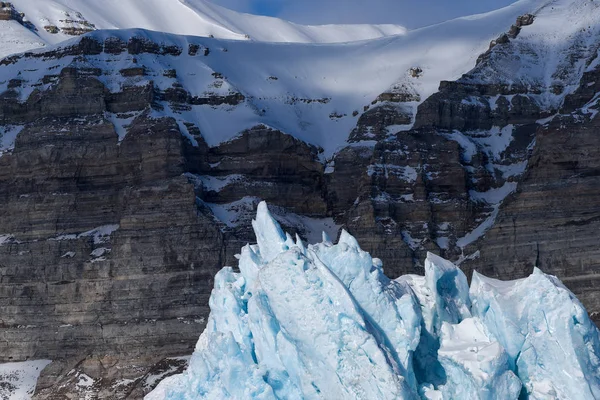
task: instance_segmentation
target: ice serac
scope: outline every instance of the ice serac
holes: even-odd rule
[[[408,285],[388,279],[383,272],[381,260],[374,259],[366,252],[362,251],[356,239],[343,230],[337,245],[333,246],[328,243],[323,243],[311,247],[315,255],[340,279],[352,296],[368,324],[379,337],[379,342],[386,345],[390,360],[399,371],[407,378],[412,390],[417,390],[416,380],[412,368],[413,354],[417,347],[419,342],[422,317],[418,302]]]
[[[261,202],[258,206],[257,215],[256,219],[251,222],[256,236],[261,257],[264,262],[268,262],[289,248],[286,244],[286,236],[283,232],[279,224],[269,213],[265,202]]]
[[[412,289],[420,305],[422,316],[422,323],[419,341],[414,362],[414,370],[419,381],[442,385],[447,379],[445,370],[438,360],[438,351],[440,344],[441,329],[444,323],[457,324],[466,318],[471,318],[468,282],[466,277],[460,269],[450,262],[437,256],[432,253],[428,253],[425,263],[425,276],[408,275],[398,278],[396,282],[402,283]]]
[[[432,333],[437,334],[443,322],[456,324],[471,316],[470,309],[469,289],[467,279],[463,272],[452,263],[437,256],[432,253],[428,253],[425,263],[425,275],[426,283],[432,294],[434,305],[432,316],[428,328]]]
[[[306,248],[301,242],[286,236],[268,211],[265,203],[261,203],[253,224],[259,245],[244,247],[240,256],[240,274],[227,267],[217,275],[210,302],[212,311],[206,329],[201,336],[187,372],[183,375],[169,378],[146,398],[153,399],[205,398],[210,399],[236,398],[255,399],[328,399],[341,398],[378,399],[417,398],[416,381],[412,374],[411,355],[418,343],[420,320],[417,304],[409,288],[385,278],[380,264],[362,251],[350,235],[344,233],[342,242],[335,246],[328,242]],[[344,282],[353,276],[358,277],[355,284]]]
[[[447,382],[439,388],[445,399],[477,399],[484,400],[507,399],[517,399],[521,391],[522,383],[510,369],[507,353],[502,346],[488,334],[487,330],[478,318],[468,318],[455,325],[444,322],[441,329],[440,347],[438,351],[439,361],[447,375]]]
[[[559,281],[536,270],[532,276],[521,281],[501,282],[475,274],[470,290],[465,275],[455,265],[433,254],[428,254],[424,277],[409,275],[393,281],[384,276],[382,262],[362,250],[354,237],[343,230],[336,246],[325,236],[322,243],[308,246],[284,233],[263,202],[259,206],[253,225],[259,245],[245,245],[239,258],[239,273],[227,266],[217,274],[210,301],[211,315],[186,372],[164,380],[146,399],[436,399],[516,400],[525,395],[530,399],[593,399],[599,396],[599,334],[583,307]]]
[[[536,268],[530,277],[510,282],[503,282],[474,273],[470,295],[473,302],[473,313],[482,320],[491,333],[507,351],[512,367],[522,381],[529,399],[563,398],[568,399],[600,399],[600,345],[598,329],[590,320],[585,309],[575,297],[557,278],[545,274]]]

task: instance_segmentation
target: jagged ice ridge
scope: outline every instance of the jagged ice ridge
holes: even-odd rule
[[[470,289],[462,271],[450,262],[430,253],[425,263],[425,276],[408,275],[392,281],[384,275],[381,261],[362,251],[354,238],[344,230],[335,246],[325,234],[321,243],[306,247],[301,240],[284,233],[263,202],[259,206],[253,225],[258,244],[244,246],[239,257],[239,272],[227,266],[217,274],[210,301],[211,313],[207,327],[200,337],[188,370],[183,374],[167,378],[146,399],[499,399],[594,399],[600,397],[600,342],[598,330],[579,301],[559,280],[536,269],[529,278],[504,283],[475,273]]]

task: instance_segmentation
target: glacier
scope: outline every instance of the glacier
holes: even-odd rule
[[[185,372],[165,379],[146,399],[473,399],[600,399],[600,335],[583,306],[559,280],[536,269],[527,279],[505,282],[474,274],[470,287],[464,273],[452,263],[430,253],[425,261],[425,276],[407,275],[391,281],[384,273],[382,261],[362,250],[354,237],[343,230],[336,245],[324,233],[322,243],[305,245],[300,238],[285,234],[264,203],[259,204],[253,225],[258,244],[243,247],[239,256],[239,272],[230,267],[223,268],[216,276],[210,300],[211,314]]]

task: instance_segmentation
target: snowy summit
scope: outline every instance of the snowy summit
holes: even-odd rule
[[[146,399],[515,399],[596,399],[600,397],[600,335],[580,302],[555,278],[536,269],[529,278],[505,283],[475,273],[470,289],[465,275],[453,264],[431,253],[425,262],[425,276],[408,275],[393,281],[385,277],[381,261],[362,251],[354,238],[344,230],[335,246],[324,234],[323,243],[305,246],[301,240],[284,233],[263,202],[259,205],[256,219],[253,224],[258,244],[244,246],[239,259],[239,273],[227,266],[217,274],[210,301],[211,313],[207,327],[200,337],[188,370],[183,374],[167,378]]]
[[[182,35],[212,37],[220,39],[269,42],[324,43],[346,42],[379,38],[392,35],[402,35],[407,31],[403,26],[390,24],[319,25],[315,26],[302,25],[276,18],[239,13],[217,5],[205,0],[105,0],[101,2],[88,0],[13,0],[10,4],[15,8],[16,12],[24,14],[26,26],[22,26],[15,21],[0,21],[0,38],[4,39],[0,46],[0,56],[9,53],[12,47],[15,52],[64,41],[73,35],[97,30],[138,28],[160,32]]]

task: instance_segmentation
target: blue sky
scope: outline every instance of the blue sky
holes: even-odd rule
[[[400,24],[410,28],[414,28],[428,25],[456,17],[489,11],[511,4],[516,0],[210,0],[215,3],[235,10],[257,14],[275,16],[305,24],[348,23],[391,23]]]

